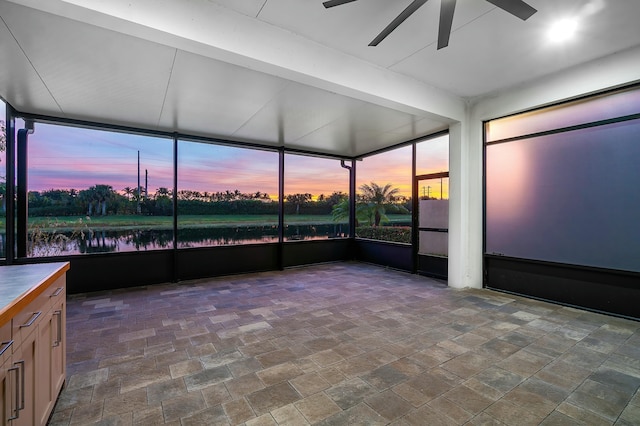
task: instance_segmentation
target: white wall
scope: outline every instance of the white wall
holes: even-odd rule
[[[482,211],[476,211],[473,201],[475,189],[474,177],[477,173],[475,157],[475,150],[468,137],[470,120],[466,118],[465,120],[450,127],[450,133],[449,137],[450,145],[449,172],[450,172],[449,231],[448,285],[455,288],[476,287],[483,282],[477,279],[482,276],[481,250],[478,253],[475,246],[473,225]],[[482,198],[480,194],[480,202]]]
[[[450,177],[451,192],[449,248],[449,286],[457,288],[469,287],[482,288],[482,244],[483,240],[482,193],[483,121],[613,88],[622,86],[640,81],[640,48],[634,48],[605,57],[566,71],[505,91],[475,99],[469,104],[466,122],[452,126],[450,138]]]

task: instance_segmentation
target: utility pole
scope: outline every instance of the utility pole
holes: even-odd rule
[[[137,213],[140,214],[141,212],[140,199],[141,201],[141,195],[140,174],[140,152],[138,149],[137,154]]]
[[[148,171],[149,170],[145,169],[145,199],[148,198]]]

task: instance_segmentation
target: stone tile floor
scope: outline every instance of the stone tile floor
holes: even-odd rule
[[[67,381],[51,419],[50,425],[100,424],[105,425],[308,425],[486,425],[575,425],[640,425],[640,323],[486,290],[452,290],[436,280],[360,263],[336,263],[285,270],[71,296],[68,301]]]

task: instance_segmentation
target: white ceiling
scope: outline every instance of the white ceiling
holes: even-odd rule
[[[129,126],[294,148],[352,157],[441,130],[463,118],[467,99],[486,95],[640,45],[640,0],[527,0],[539,12],[524,22],[482,0],[458,0],[449,47],[436,51],[436,44],[440,0],[430,0],[377,47],[366,46],[411,0],[362,0],[325,10],[321,0],[65,0],[0,0],[0,96],[20,111]],[[566,45],[554,45],[545,40],[545,31],[556,18],[569,16],[582,18],[578,37]]]

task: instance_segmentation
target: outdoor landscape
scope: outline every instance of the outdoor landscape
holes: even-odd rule
[[[174,240],[174,166],[173,139],[35,122],[35,130],[28,140],[28,256],[33,257],[173,248]],[[177,211],[177,232],[175,240],[177,248],[277,242],[279,237],[278,218],[278,152],[179,140],[178,145],[178,188],[175,195]],[[349,236],[348,172],[339,160],[285,153],[284,241],[342,238]],[[357,162],[357,183],[355,232],[358,237],[406,243],[411,243],[411,147],[405,147],[369,157]],[[418,146],[419,173],[447,169],[447,141],[438,139]],[[441,185],[420,188],[422,198],[443,198]],[[0,196],[4,207],[5,162],[2,154],[0,165]],[[4,240],[5,216],[0,214],[0,239]],[[16,129],[25,126],[21,119],[16,119]],[[0,101],[0,115],[4,117],[4,106]],[[4,244],[0,244],[0,256],[4,256]]]
[[[29,192],[29,255],[33,256],[171,248],[173,243],[173,192],[166,188],[158,188],[153,194],[146,194],[144,190],[127,187],[119,191],[108,185],[100,184],[81,190],[66,190],[56,189]],[[178,247],[189,247],[267,242],[278,241],[278,202],[263,192],[243,193],[237,190],[211,193],[187,190],[177,192],[178,222]],[[327,196],[302,193],[285,195],[284,203],[285,225],[285,240],[303,240],[347,237],[349,232],[348,215],[348,195],[342,192],[335,192]],[[382,239],[410,243],[410,214],[411,200],[397,195],[398,190],[390,184],[382,186],[372,183],[361,186],[357,206],[357,222],[356,233],[361,237]]]

